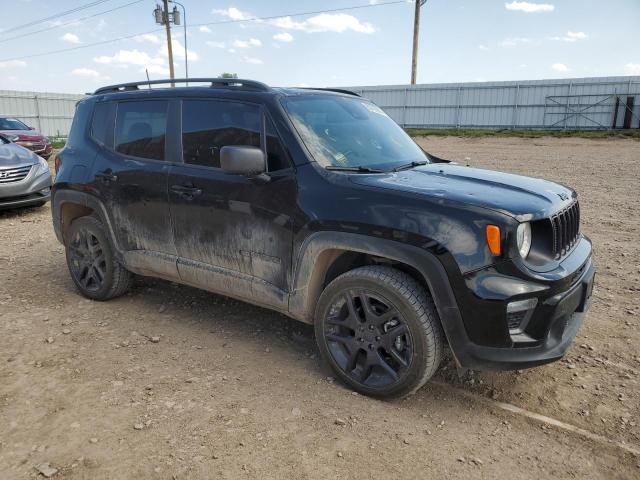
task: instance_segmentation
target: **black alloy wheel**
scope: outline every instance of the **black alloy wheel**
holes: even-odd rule
[[[334,301],[325,320],[324,336],[334,359],[341,369],[356,381],[368,387],[387,387],[399,381],[409,367],[412,361],[413,344],[411,335],[402,316],[398,310],[390,301],[371,291],[363,289],[347,290]]]
[[[443,348],[443,334],[435,305],[425,289],[412,277],[406,273],[389,266],[374,265],[356,268],[341,275],[328,284],[321,294],[316,307],[315,326],[316,339],[321,355],[342,381],[359,393],[382,398],[402,397],[414,393],[432,377],[439,365]]]
[[[71,272],[75,281],[83,287],[87,292],[95,292],[101,289],[105,280],[107,268],[106,258],[103,249],[97,236],[87,230],[77,230],[71,239],[69,249]]]

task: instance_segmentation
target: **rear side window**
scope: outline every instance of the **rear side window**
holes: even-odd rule
[[[122,102],[118,104],[116,119],[115,150],[125,155],[156,160],[165,160],[165,144],[168,102],[161,100]]]
[[[261,127],[261,112],[258,106],[236,102],[201,100],[184,100],[182,111],[182,133],[183,159],[185,163],[220,168],[220,150],[223,146],[232,145],[239,145],[260,147]]]
[[[109,126],[109,119],[110,103],[97,103],[94,108],[91,127],[91,135],[93,139],[101,145],[109,144],[108,139],[111,133],[112,138],[112,129],[110,124]]]

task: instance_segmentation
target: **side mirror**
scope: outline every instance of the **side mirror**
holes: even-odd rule
[[[245,146],[225,146],[221,148],[220,154],[221,168],[227,173],[245,175],[258,175],[266,172],[266,165],[264,152],[259,147]]]

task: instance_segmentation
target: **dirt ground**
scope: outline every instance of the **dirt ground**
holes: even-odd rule
[[[584,233],[593,238],[598,275],[591,309],[570,353],[561,362],[522,372],[476,373],[459,379],[451,362],[443,367],[434,381],[404,401],[383,402],[356,395],[335,381],[318,357],[311,328],[269,311],[165,281],[140,278],[129,295],[104,303],[88,301],[77,294],[68,275],[63,251],[52,230],[49,207],[0,213],[0,479],[37,478],[35,466],[47,462],[58,471],[54,478],[83,479],[176,479],[199,478],[247,479],[496,478],[640,478],[640,434],[640,301],[639,199],[640,175],[640,142],[631,140],[527,139],[465,139],[449,137],[419,140],[432,153],[473,165],[539,176],[571,185],[580,192]],[[538,420],[504,410],[504,403],[553,418]],[[561,427],[566,424],[585,430],[575,433]]]

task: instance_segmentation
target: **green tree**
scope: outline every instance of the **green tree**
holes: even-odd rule
[[[238,74],[236,73],[231,73],[225,72],[221,74],[220,73],[219,78],[227,78],[236,79],[238,78]]]

